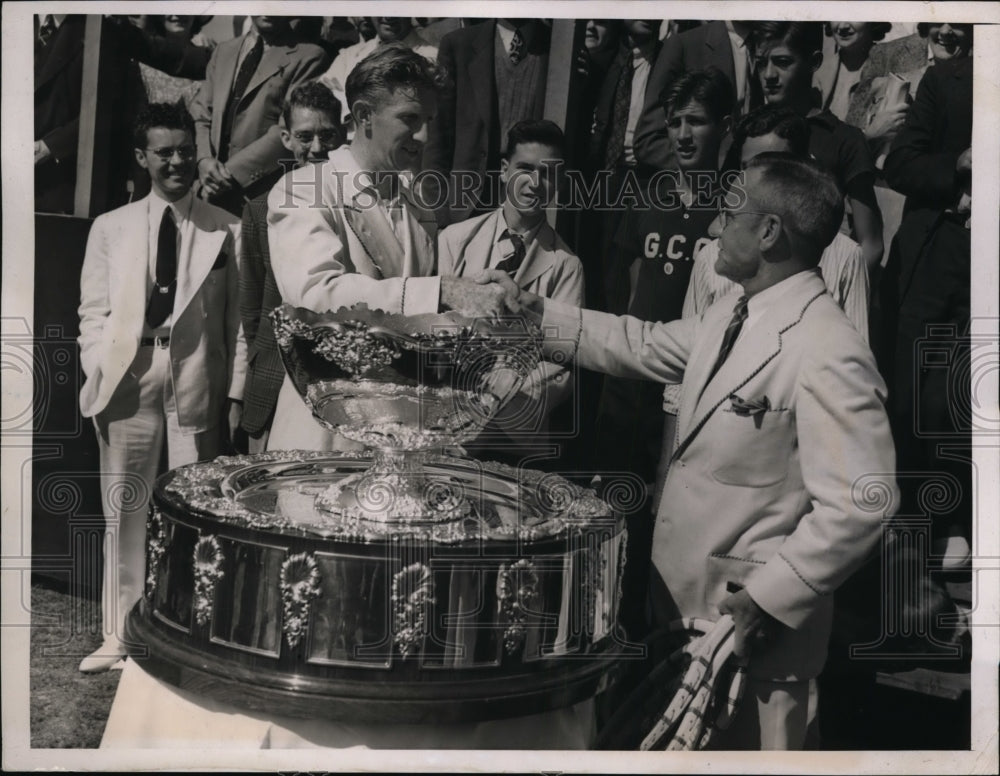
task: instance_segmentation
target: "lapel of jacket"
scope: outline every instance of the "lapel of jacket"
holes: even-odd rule
[[[221,139],[222,121],[233,84],[238,56],[246,36],[242,37],[221,43],[216,50],[216,63],[212,81],[213,117],[211,129],[213,147],[217,149]]]
[[[495,92],[494,75],[494,40],[496,32],[496,24],[493,20],[477,25],[482,29],[479,36],[470,41],[473,53],[468,66],[468,71],[471,83],[477,86],[473,91],[473,97],[487,128],[491,126],[494,110],[494,97]]]
[[[498,209],[483,216],[477,216],[467,220],[459,228],[469,229],[459,244],[460,253],[455,263],[455,274],[464,277],[470,277],[487,268],[492,256],[493,246],[493,240],[502,211]]]
[[[111,272],[116,275],[116,291],[111,304],[120,315],[119,319],[128,329],[128,338],[120,337],[125,332],[113,332],[116,341],[134,346],[141,335],[149,293],[150,242],[149,205],[148,196],[117,211],[117,240],[109,263]],[[125,359],[126,364],[132,359]]]
[[[269,79],[274,74],[281,71],[289,62],[291,53],[296,50],[295,46],[274,45],[265,49],[261,60],[242,96],[240,102],[245,101],[252,93]]]
[[[350,151],[349,146],[343,146],[330,154],[333,191],[333,202],[339,204],[346,225],[366,253],[365,257],[351,255],[351,260],[356,270],[375,278],[402,277],[405,264],[405,247],[400,243],[388,221],[375,203],[378,194],[362,184],[361,170]]]
[[[60,26],[53,35],[49,43],[50,49],[48,56],[41,62],[41,69],[35,78],[34,91],[37,91],[62,70],[77,54],[82,48],[84,43],[83,39],[85,23],[84,18],[71,15],[65,18]]]
[[[819,272],[812,272],[809,276],[792,282],[796,284],[787,290],[788,296],[771,305],[745,334],[712,379],[708,378],[718,356],[724,334],[739,294],[728,295],[714,305],[706,314],[707,331],[693,351],[686,371],[683,388],[685,396],[678,421],[680,439],[672,458],[680,456],[716,410],[727,401],[731,394],[736,393],[781,352],[783,333],[799,322],[808,306],[827,290]]]
[[[544,221],[539,228],[534,239],[528,249],[525,258],[514,279],[519,287],[526,288],[534,281],[553,267],[555,254],[555,232],[548,223]]]
[[[219,227],[207,206],[197,198],[193,198],[188,233],[182,236],[182,244],[178,261],[177,280],[177,288],[173,311],[173,318],[175,325],[197,291],[204,282],[224,245],[229,230]],[[228,256],[226,261],[235,259]]]

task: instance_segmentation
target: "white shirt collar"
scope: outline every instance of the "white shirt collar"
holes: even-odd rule
[[[170,207],[174,211],[174,216],[178,223],[189,218],[190,212],[193,205],[193,193],[189,189],[182,198],[174,202],[169,202],[154,188],[150,191],[149,204],[150,220],[158,224],[166,207]]]

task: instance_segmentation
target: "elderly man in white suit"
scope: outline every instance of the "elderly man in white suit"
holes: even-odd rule
[[[268,202],[268,235],[275,278],[284,302],[321,313],[360,303],[392,313],[417,314],[452,309],[471,315],[489,315],[502,311],[505,292],[500,285],[453,277],[434,277],[436,224],[433,214],[421,205],[411,186],[414,174],[419,172],[429,122],[434,118],[443,76],[433,63],[399,43],[382,45],[352,70],[346,81],[346,97],[357,127],[353,142],[330,153],[329,161],[290,172],[272,189]],[[312,416],[287,375],[278,398],[268,449],[348,449],[354,444],[325,430]]]
[[[106,545],[103,602],[104,645],[80,664],[81,672],[105,671],[126,654],[120,639],[125,614],[141,596],[144,574],[146,509],[155,477],[172,467],[217,456],[238,424],[246,358],[237,303],[239,221],[224,210],[194,198],[190,190],[195,174],[194,126],[186,111],[171,104],[151,104],[137,118],[135,153],[138,163],[149,171],[153,189],[147,197],[96,218],[90,230],[81,277],[80,332],[81,361],[86,380],[79,396],[82,415],[94,418],[100,452],[103,508],[112,538]]]
[[[804,744],[809,683],[823,668],[830,631],[834,590],[861,565],[878,542],[882,525],[897,501],[894,449],[884,408],[885,387],[867,345],[829,295],[815,267],[842,218],[842,198],[833,180],[810,161],[765,153],[749,163],[740,205],[719,213],[722,229],[717,271],[742,285],[742,296],[730,295],[712,305],[703,315],[667,323],[649,323],[561,305],[522,294],[520,300],[555,337],[547,347],[550,356],[575,357],[581,365],[607,373],[682,383],[677,440],[653,532],[652,560],[658,575],[650,600],[658,620],[677,616],[711,618],[729,612],[736,623],[736,653],[750,655],[748,690],[736,722],[720,745],[725,748],[799,748]]]

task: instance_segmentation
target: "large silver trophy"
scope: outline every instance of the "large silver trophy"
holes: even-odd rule
[[[450,521],[468,514],[474,504],[451,492],[441,479],[429,478],[424,467],[425,450],[455,448],[476,438],[519,388],[541,359],[541,332],[521,317],[500,320],[468,319],[456,314],[393,315],[361,305],[322,315],[283,304],[273,314],[276,336],[288,374],[316,419],[327,428],[372,450],[372,468],[338,483],[317,499],[316,507],[340,518],[400,523]]]
[[[540,331],[522,319],[473,321],[453,314],[403,317],[361,307],[320,314],[283,305],[274,312],[275,331],[288,374],[318,422],[364,449],[325,452],[283,451],[228,457],[177,468],[157,481],[148,526],[146,589],[126,622],[133,655],[161,680],[251,708],[292,715],[370,722],[444,723],[522,716],[574,704],[597,692],[621,650],[616,624],[625,552],[624,519],[590,491],[558,475],[467,458],[459,446],[477,438],[540,362]]]

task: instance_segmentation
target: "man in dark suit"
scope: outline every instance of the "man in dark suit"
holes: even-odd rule
[[[752,53],[747,45],[750,23],[743,21],[713,21],[667,39],[654,65],[646,90],[643,111],[635,130],[634,147],[637,161],[657,169],[674,169],[678,166],[672,155],[670,143],[664,123],[660,95],[682,72],[714,67],[726,75],[734,89],[735,101],[731,115],[735,119],[761,104],[763,100],[752,70]]]
[[[970,394],[970,276],[971,154],[973,63],[971,57],[937,63],[923,75],[915,100],[885,162],[884,173],[890,186],[907,197],[902,222],[891,249],[881,290],[882,306],[885,318],[881,339],[882,369],[890,386],[891,416],[902,471],[930,473],[946,472],[960,482],[960,502],[951,515],[942,515],[932,530],[937,556],[944,555],[945,564],[961,564],[968,554],[971,535],[971,470],[969,462],[956,460],[956,447],[967,452],[971,441],[970,417],[961,411]],[[914,487],[904,490],[904,509],[914,506],[922,479],[906,478]],[[942,455],[938,449],[943,441],[952,444],[951,455]]]
[[[278,124],[285,96],[292,87],[323,74],[328,62],[325,52],[317,45],[297,42],[287,17],[253,16],[253,29],[241,37],[221,43],[215,50],[208,65],[205,80],[191,109],[197,130],[198,172],[202,188],[202,196],[236,214],[242,212],[244,200],[268,190],[281,173],[279,161],[285,154]]]
[[[440,100],[437,120],[432,123],[424,166],[442,174],[448,192],[424,190],[425,202],[433,203],[447,192],[446,205],[435,209],[441,226],[463,220],[473,213],[495,208],[499,205],[499,172],[503,138],[514,124],[525,119],[541,119],[543,115],[550,35],[549,27],[539,19],[501,19],[453,31],[442,38],[438,56],[438,64],[445,68],[452,81]],[[425,184],[434,180],[427,176]]]
[[[267,232],[267,198],[269,191],[247,202],[243,212],[240,277],[240,310],[248,347],[248,360],[241,427],[247,433],[249,453],[263,452],[266,447],[278,394],[284,378],[285,371],[276,342],[270,312],[282,302],[271,266]],[[329,151],[339,146],[345,136],[340,123],[341,105],[328,88],[317,81],[308,81],[292,89],[283,109],[282,143],[295,159],[296,166],[325,161]]]

